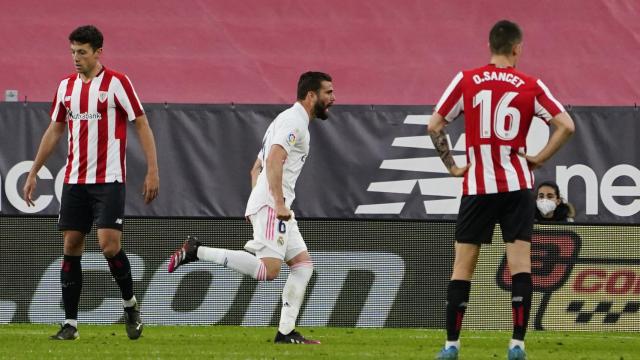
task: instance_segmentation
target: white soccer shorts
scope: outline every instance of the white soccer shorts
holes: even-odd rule
[[[307,247],[298,228],[297,222],[294,216],[288,221],[284,221],[277,219],[275,210],[268,206],[264,206],[256,213],[249,216],[253,229],[253,240],[249,241],[245,244],[245,250],[255,254],[259,258],[269,257],[278,258],[286,262],[302,252],[307,250]]]

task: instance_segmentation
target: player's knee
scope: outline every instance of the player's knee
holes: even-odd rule
[[[509,267],[510,271],[512,274],[525,273],[530,273],[531,271],[531,266],[530,262],[526,261],[512,261],[510,262],[509,263]]]
[[[279,275],[280,269],[278,268],[272,267],[274,268],[267,268],[266,280],[268,281],[272,281],[276,279]]]
[[[294,263],[290,265],[290,270],[294,271],[298,269],[310,270],[312,273],[314,269],[314,265],[310,258],[306,260]]]
[[[305,267],[313,271],[314,270],[314,266],[313,262],[309,260],[310,261],[306,262],[304,267]]]
[[[81,255],[84,247],[84,238],[81,236],[75,236],[65,235],[64,240],[64,254],[77,256]]]
[[[105,244],[100,244],[103,255],[108,258],[111,258],[118,254],[120,250],[120,245],[116,243],[107,243]]]

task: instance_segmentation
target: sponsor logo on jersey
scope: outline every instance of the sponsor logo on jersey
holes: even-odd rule
[[[68,112],[69,116],[69,120],[70,119],[74,121],[91,120],[101,120],[102,116],[100,113],[82,112],[84,113],[75,113],[72,111]]]

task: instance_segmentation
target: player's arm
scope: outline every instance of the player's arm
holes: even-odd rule
[[[42,137],[41,142],[31,169],[27,177],[23,190],[23,197],[29,207],[34,205],[32,198],[33,193],[36,188],[36,182],[37,174],[51,154],[59,140],[65,131],[66,123],[62,122],[52,121]]]
[[[262,162],[259,157],[257,157],[250,171],[252,187],[253,189],[256,185],[258,177],[261,172],[263,168],[262,166]]]
[[[146,161],[147,165],[147,173],[144,181],[142,194],[147,205],[157,197],[159,190],[159,175],[158,170],[156,149],[154,137],[145,114],[143,114],[135,118],[135,124],[137,132]]]
[[[540,167],[560,149],[569,139],[575,131],[575,123],[567,112],[561,112],[551,119],[550,123],[555,128],[549,140],[543,149],[538,154],[531,156],[526,155],[527,160],[533,169]]]
[[[447,135],[445,131],[445,128],[448,123],[445,118],[436,111],[435,110],[430,119],[428,126],[428,132],[433,142],[434,146],[445,166],[451,175],[457,177],[462,177],[470,166],[470,163],[461,168],[456,165],[447,140]]]
[[[271,148],[268,156],[266,160],[266,173],[271,193],[274,199],[276,208],[276,215],[279,220],[289,220],[291,217],[291,212],[286,206],[282,187],[283,167],[284,163],[287,158],[287,152],[280,144],[274,144]]]

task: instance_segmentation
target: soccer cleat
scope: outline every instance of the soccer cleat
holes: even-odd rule
[[[137,303],[134,306],[125,308],[124,311],[126,330],[129,339],[135,340],[139,338],[143,331],[144,326],[142,322],[139,307]]]
[[[75,340],[79,338],[79,334],[76,327],[73,326],[69,324],[63,324],[65,325],[61,325],[61,327],[59,331],[54,335],[50,336],[51,341],[52,340]]]
[[[175,271],[179,266],[198,260],[197,255],[197,250],[201,243],[196,237],[189,236],[188,235],[181,248],[175,251],[171,256],[168,266],[168,272],[171,273]]]
[[[294,330],[286,335],[285,335],[278,331],[276,336],[273,343],[290,344],[320,344],[320,341],[316,340],[306,339],[298,332]]]
[[[508,350],[508,360],[526,360],[526,355],[525,351],[519,346],[517,345],[512,348]]]
[[[438,360],[457,360],[458,358],[458,348],[454,346],[451,346],[447,348],[443,348],[438,354],[435,359]]]

